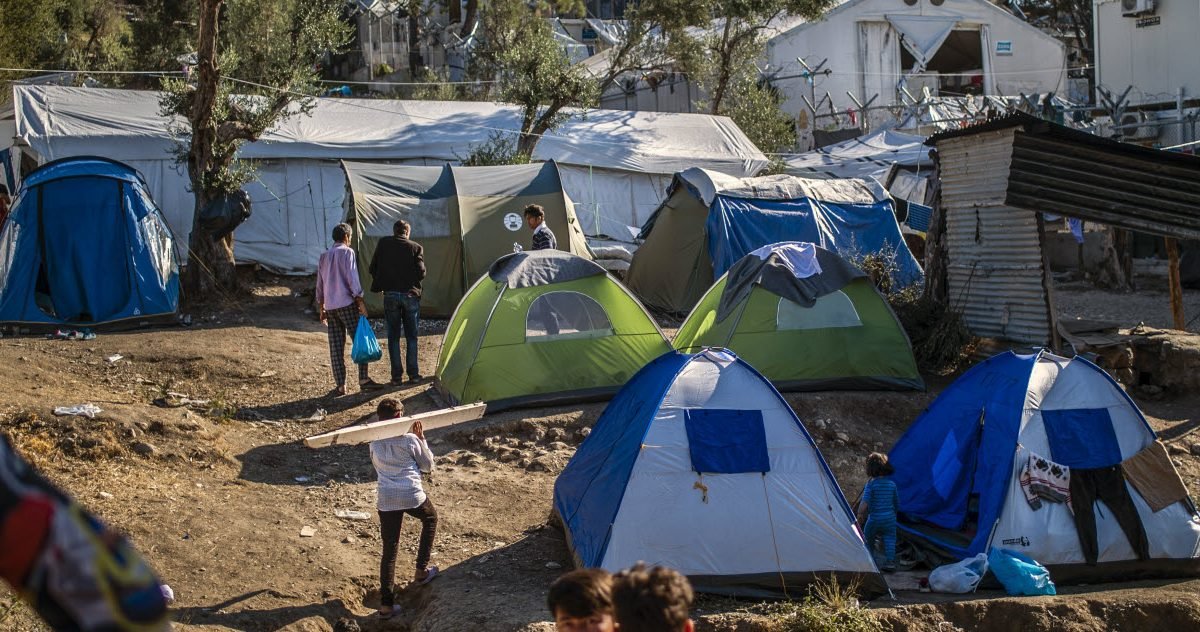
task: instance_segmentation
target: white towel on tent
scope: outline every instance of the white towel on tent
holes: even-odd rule
[[[801,242],[782,242],[761,247],[750,253],[765,261],[773,253],[777,253],[796,278],[801,279],[821,274],[822,270],[817,259],[815,246],[811,243]]]

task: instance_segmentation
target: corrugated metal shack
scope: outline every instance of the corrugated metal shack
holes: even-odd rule
[[[930,234],[929,252],[945,252],[945,270],[926,269],[928,274],[944,274],[940,284],[950,305],[962,310],[967,325],[977,335],[1029,344],[1060,347],[1050,271],[1044,251],[1045,237],[1042,213],[1053,213],[1171,238],[1200,238],[1200,157],[1141,147],[1103,138],[1019,113],[965,128],[932,136],[925,142],[937,149],[941,199]]]

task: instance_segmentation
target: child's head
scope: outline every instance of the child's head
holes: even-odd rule
[[[890,463],[886,454],[876,452],[871,454],[867,457],[866,464],[866,472],[869,477],[873,478],[891,475],[894,471],[893,467]]]
[[[578,569],[562,575],[551,585],[547,599],[549,609],[555,620],[557,632],[612,632],[614,628],[612,593],[612,577],[608,572],[601,569]]]
[[[396,400],[391,398],[385,398],[378,403],[377,410],[377,418],[380,420],[387,420],[397,418],[401,416],[403,408],[401,404]]]
[[[660,566],[648,567],[640,562],[634,566],[617,574],[613,581],[613,605],[619,628],[623,632],[692,632],[693,624],[688,615],[694,596],[692,588],[686,577],[674,570]]]

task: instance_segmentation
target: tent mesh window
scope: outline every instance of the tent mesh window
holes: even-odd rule
[[[786,298],[780,298],[777,309],[776,325],[778,330],[794,330],[861,327],[862,322],[852,301],[844,292],[839,290],[817,298],[813,306],[806,308]]]
[[[0,294],[5,288],[15,259],[16,251],[16,246],[20,234],[21,226],[13,222],[7,222],[2,233],[0,233]]]
[[[608,336],[613,334],[611,322],[602,306],[592,298],[578,292],[560,291],[546,293],[535,299],[530,306],[526,322],[526,339],[532,342],[538,342],[571,338],[586,338]]]

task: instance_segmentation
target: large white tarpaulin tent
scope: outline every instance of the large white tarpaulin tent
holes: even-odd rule
[[[310,116],[293,116],[242,149],[241,157],[258,161],[258,181],[246,187],[254,204],[252,217],[236,232],[238,260],[255,261],[282,271],[311,272],[334,224],[341,220],[346,182],[337,160],[381,161],[433,165],[458,161],[497,131],[512,132],[520,128],[519,108],[495,103],[346,99],[319,99]],[[588,110],[584,116],[575,117],[537,143],[534,160],[557,160],[564,185],[587,234],[630,238],[627,226],[640,226],[660,203],[674,172],[697,166],[738,176],[751,176],[767,165],[767,159],[727,117],[692,114]],[[128,163],[141,171],[181,243],[186,243],[194,207],[185,174],[175,163],[168,119],[160,115],[157,92],[47,86],[13,86],[17,137],[39,162],[77,155],[97,155]]]

